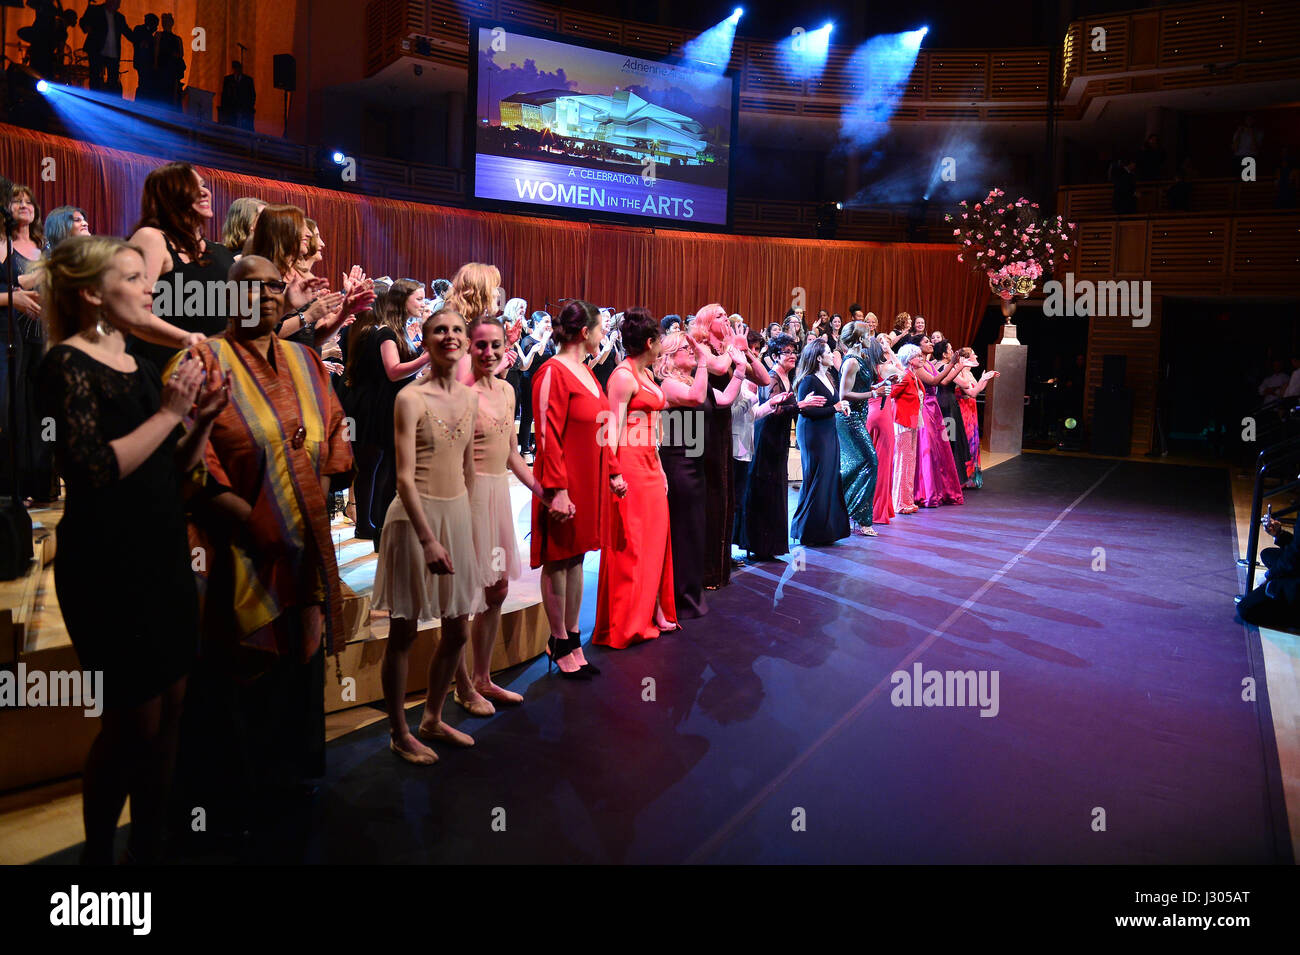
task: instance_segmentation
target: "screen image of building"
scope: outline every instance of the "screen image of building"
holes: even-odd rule
[[[708,143],[702,136],[703,125],[690,117],[651,103],[631,91],[621,90],[610,95],[578,93],[570,90],[551,89],[517,94],[500,101],[501,125],[551,131],[555,136],[605,143],[640,159],[675,160],[691,165],[705,163]]]

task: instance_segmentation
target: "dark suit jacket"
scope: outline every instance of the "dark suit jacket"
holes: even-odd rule
[[[125,17],[120,11],[114,14],[111,24],[106,7],[102,4],[91,4],[79,20],[79,27],[88,34],[81,49],[90,55],[98,56],[103,48],[110,26],[119,34],[119,42],[121,37],[131,38],[131,33]]]
[[[220,109],[225,113],[253,112],[255,107],[255,87],[252,77],[246,74],[238,76],[232,73],[227,75],[223,81]]]
[[[134,47],[133,66],[138,72],[147,73],[154,70],[155,48],[157,33],[150,34],[146,27],[142,24],[131,31],[129,38]]]
[[[185,66],[181,39],[176,33],[160,32],[156,35],[157,51],[157,65],[160,78],[170,81],[178,81],[185,74]]]

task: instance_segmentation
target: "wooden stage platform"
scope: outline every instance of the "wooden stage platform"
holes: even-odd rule
[[[374,710],[366,705],[383,699],[380,670],[388,633],[388,615],[371,610],[371,598],[377,561],[371,541],[355,539],[353,526],[340,517],[331,528],[345,590],[344,621],[348,636],[340,661],[343,681],[340,685],[332,659],[326,664],[325,705],[327,714],[340,714],[335,721],[350,728],[373,720]],[[64,625],[54,586],[52,561],[62,505],[31,511],[38,538],[37,554],[27,575],[0,584],[0,666],[24,663],[30,671],[77,670],[79,665]],[[79,773],[98,729],[98,720],[84,718],[81,709],[46,707],[0,710],[0,793],[41,784]],[[512,582],[502,613],[502,633],[494,647],[492,668],[494,672],[531,660],[543,652],[549,632],[541,602],[540,572],[528,567],[528,534],[531,529],[530,492],[511,477],[511,495],[520,547],[521,578]],[[408,694],[424,691],[428,660],[437,644],[440,622],[424,622],[412,651]],[[342,711],[365,706],[365,711],[349,718]]]

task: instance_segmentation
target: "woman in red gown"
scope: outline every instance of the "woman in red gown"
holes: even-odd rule
[[[659,354],[660,326],[646,308],[633,308],[624,313],[621,334],[628,358],[614,369],[608,381],[611,427],[609,443],[611,485],[621,480],[626,490],[622,497],[611,487],[600,570],[594,643],[621,649],[678,629],[674,599],[667,483],[657,450],[658,419],[667,401],[649,371]]]
[[[585,661],[578,625],[583,583],[583,559],[587,551],[600,549],[604,514],[611,485],[606,440],[601,431],[608,426],[608,400],[583,359],[597,352],[604,334],[598,310],[587,301],[570,301],[552,326],[559,350],[534,378],[532,395],[537,432],[533,472],[543,488],[543,499],[533,499],[530,564],[540,568],[543,604],[551,630],[547,653],[566,679],[588,679],[599,670]]]

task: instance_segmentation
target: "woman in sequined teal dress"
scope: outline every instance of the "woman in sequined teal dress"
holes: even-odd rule
[[[849,415],[836,417],[836,426],[839,438],[841,483],[853,533],[862,536],[878,536],[872,526],[873,510],[878,471],[878,460],[867,423],[870,399],[879,383],[876,374],[877,361],[863,358],[863,342],[880,347],[870,337],[865,323],[853,322],[844,328],[839,340],[849,351],[842,364],[839,397],[849,404]]]

